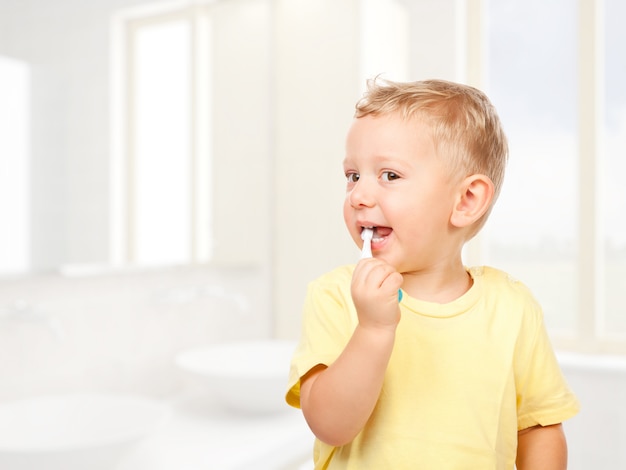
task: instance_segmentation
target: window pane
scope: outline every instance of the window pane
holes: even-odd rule
[[[484,230],[487,262],[507,271],[529,286],[544,308],[547,326],[552,330],[574,331],[576,319],[576,290],[577,210],[577,167],[576,128],[577,122],[576,3],[565,0],[519,2],[499,0],[488,2],[488,92],[499,111],[510,145],[510,160],[502,193]]]
[[[623,25],[626,18],[626,4],[621,0],[605,0],[606,66],[605,73],[606,83],[605,154],[604,191],[603,199],[605,206],[604,216],[606,267],[605,275],[606,287],[605,317],[602,323],[605,331],[622,335],[626,334],[626,189],[623,180],[626,170],[626,88],[626,56],[623,51],[626,40],[626,30]]]
[[[135,234],[136,262],[142,265],[176,264],[189,262],[191,250],[190,127],[190,32],[189,23],[185,21],[173,21],[167,23],[145,26],[137,31],[136,41],[135,122]]]

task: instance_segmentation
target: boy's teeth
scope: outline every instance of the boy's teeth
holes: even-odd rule
[[[362,227],[362,231],[366,229],[372,230],[373,234],[372,238],[372,242],[379,242],[383,240],[392,231],[391,229],[387,227],[370,226],[368,227]]]

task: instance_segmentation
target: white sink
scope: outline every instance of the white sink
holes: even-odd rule
[[[36,397],[0,403],[0,469],[21,470],[112,470],[133,446],[164,422],[168,415],[168,407],[160,402],[144,397],[102,394],[68,394]]]
[[[184,351],[177,356],[176,362],[178,366],[196,380],[205,385],[209,395],[220,405],[230,410],[247,413],[274,413],[288,410],[288,406],[284,400],[286,389],[290,360],[296,346],[295,341],[277,340],[256,340],[225,343],[212,345],[190,350]]]

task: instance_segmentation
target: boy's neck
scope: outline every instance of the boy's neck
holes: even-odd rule
[[[451,302],[457,299],[466,293],[471,287],[473,283],[471,276],[467,271],[460,260],[452,266],[450,265],[432,267],[431,269],[403,274],[404,280],[402,288],[409,296],[425,301],[443,304]]]

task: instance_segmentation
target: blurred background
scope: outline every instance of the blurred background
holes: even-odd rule
[[[307,282],[340,264],[354,262],[359,255],[342,222],[344,137],[367,79],[377,75],[396,80],[442,78],[471,84],[485,90],[498,109],[510,141],[511,156],[503,192],[484,231],[465,249],[466,264],[495,264],[528,284],[544,307],[546,321],[565,373],[583,403],[583,412],[569,423],[571,468],[618,468],[626,464],[626,407],[617,399],[626,392],[626,189],[621,179],[626,170],[626,30],[626,3],[616,0],[245,0],[189,1],[127,0],[0,0],[0,400],[82,391],[141,394],[167,401],[186,395],[191,387],[174,360],[180,352],[203,346],[243,340],[297,340],[301,309]],[[182,467],[179,450],[171,450],[172,467],[165,457],[145,468],[262,468],[224,458],[219,465],[206,463],[201,444]],[[273,417],[277,438],[264,449],[285,445],[282,433],[300,429],[299,416]],[[248,429],[252,440],[263,426],[241,419],[232,429]],[[139,469],[156,448],[146,446],[129,468]],[[267,462],[267,468],[294,468],[295,459]],[[199,424],[200,435],[217,422],[213,414]]]

